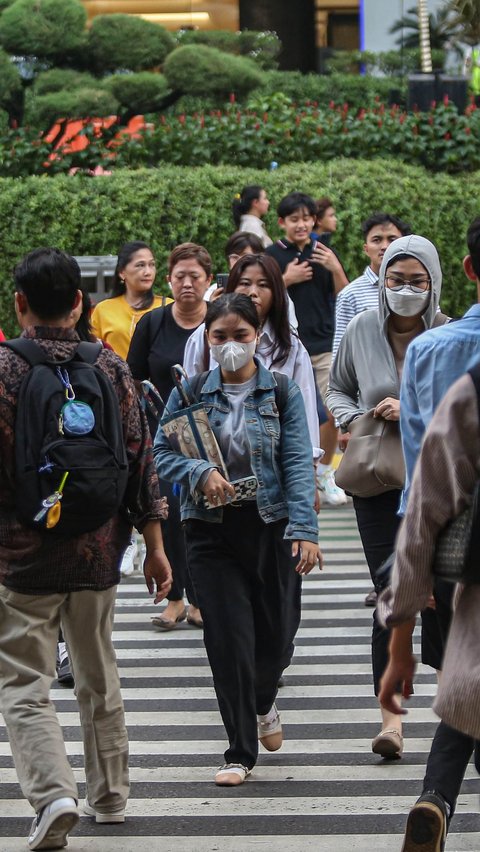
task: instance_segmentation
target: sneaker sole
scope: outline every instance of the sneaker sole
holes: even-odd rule
[[[413,808],[408,816],[402,852],[443,852],[445,840],[444,831],[444,817],[440,810],[433,803],[424,802]]]
[[[46,829],[42,837],[38,837],[34,840],[28,842],[29,850],[58,849],[64,848],[68,842],[68,835],[79,819],[79,813],[67,812],[55,815],[51,823]]]
[[[89,806],[84,805],[83,810],[85,814],[91,817],[95,818],[96,823],[105,824],[124,823],[126,818],[124,812],[116,813],[101,813],[96,811]]]

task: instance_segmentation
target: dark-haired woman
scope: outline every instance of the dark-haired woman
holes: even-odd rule
[[[317,518],[313,508],[315,486],[305,411],[301,391],[290,379],[281,403],[275,377],[254,357],[261,321],[252,300],[234,292],[209,303],[205,323],[208,342],[219,366],[208,374],[200,393],[232,481],[255,476],[258,489],[247,499],[229,503],[236,495],[233,487],[209,461],[189,459],[172,450],[160,426],[155,441],[154,454],[160,478],[182,483],[181,514],[184,523],[190,572],[204,620],[204,637],[219,707],[229,740],[224,765],[216,772],[215,783],[224,786],[241,785],[256,763],[259,740],[269,752],[282,746],[282,728],[275,702],[279,677],[291,659],[294,639],[300,620],[301,575],[309,572],[320,559]],[[181,407],[180,394],[174,389],[167,405],[171,411]],[[207,509],[200,501],[202,493],[215,508]]]
[[[173,249],[168,260],[168,278],[174,299],[173,303],[151,312],[140,321],[133,336],[127,360],[135,381],[150,380],[159,391],[163,400],[167,401],[173,386],[170,367],[183,361],[185,345],[198,326],[203,323],[208,303],[203,299],[211,280],[212,260],[204,247],[193,243],[184,243]],[[195,603],[194,592],[190,584],[185,552],[184,537],[180,521],[179,500],[168,483],[163,489],[169,504],[169,518],[163,523],[164,543],[172,569],[173,581],[165,610],[153,619],[154,627],[164,630],[174,629],[185,619],[194,626],[202,627],[201,615]],[[151,430],[154,437],[158,424],[150,421]],[[184,590],[190,604],[188,611],[184,603]]]
[[[145,314],[155,308],[159,307],[167,301],[164,297],[155,295],[153,289],[156,273],[155,258],[149,246],[141,241],[128,242],[119,249],[111,298],[102,301],[94,308],[91,318],[91,324],[94,335],[110,345],[119,356],[126,359],[132,337],[139,319]]]
[[[237,230],[244,231],[255,235],[261,240],[263,248],[270,246],[272,241],[266,231],[262,218],[267,214],[270,203],[265,190],[260,185],[248,185],[243,188],[240,194],[235,197],[232,206],[233,219]]]
[[[288,298],[278,264],[267,255],[249,255],[241,256],[231,269],[226,288],[227,293],[241,293],[251,298],[257,311],[260,325],[256,356],[267,369],[275,370],[294,380],[301,390],[306,410],[308,426],[315,460],[320,458],[319,429],[313,368],[307,352],[289,321]],[[201,372],[208,366],[211,370],[218,365],[214,357],[208,349],[208,342],[205,335],[205,327],[202,323],[186,344],[183,365],[188,376]]]

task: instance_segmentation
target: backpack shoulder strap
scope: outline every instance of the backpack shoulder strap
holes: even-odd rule
[[[477,396],[477,400],[479,416],[479,422],[480,420],[480,362],[473,367],[468,371],[471,377],[474,384]]]
[[[288,396],[289,381],[287,376],[274,370],[273,375],[277,383],[277,384],[274,390],[276,404],[280,414],[282,414],[286,407]]]
[[[32,367],[42,364],[48,364],[49,360],[42,348],[30,339],[21,337],[8,341],[4,341],[1,345],[6,346],[22,358]]]
[[[93,342],[81,341],[77,347],[73,356],[86,363],[94,365],[97,360],[103,348],[102,342]]]

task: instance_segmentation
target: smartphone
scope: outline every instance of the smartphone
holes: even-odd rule
[[[216,287],[219,288],[225,288],[229,277],[229,273],[221,273],[216,275]]]
[[[236,503],[246,500],[253,500],[256,493],[258,483],[256,477],[252,475],[241,479],[232,481],[230,484],[234,486],[235,492],[235,497],[228,497],[227,504],[232,502]],[[210,503],[204,495],[202,499],[205,508],[210,509],[222,507],[220,503]]]

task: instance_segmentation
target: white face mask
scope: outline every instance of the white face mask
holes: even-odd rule
[[[429,304],[431,293],[428,291],[421,293],[413,293],[408,287],[404,287],[402,290],[394,292],[386,288],[385,292],[387,304],[391,311],[400,316],[409,317],[421,314],[425,311]]]
[[[256,339],[248,343],[242,343],[234,341],[228,341],[223,344],[211,345],[211,353],[213,357],[219,365],[229,372],[234,372],[247,364],[255,353],[257,341]]]

